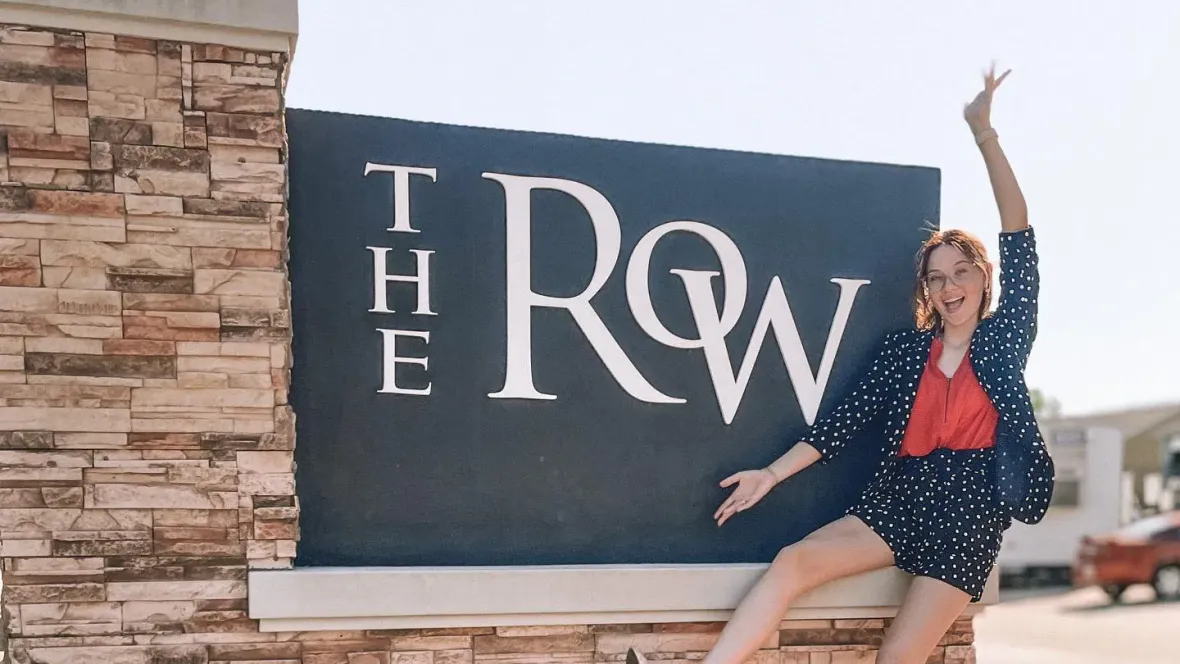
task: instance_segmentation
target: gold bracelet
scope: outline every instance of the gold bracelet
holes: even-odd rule
[[[993,138],[998,138],[998,134],[994,128],[989,128],[982,131],[974,137],[978,146],[981,145],[986,141]]]

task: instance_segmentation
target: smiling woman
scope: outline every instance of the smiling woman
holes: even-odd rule
[[[1036,332],[1039,285],[1038,256],[1024,198],[989,120],[992,98],[1008,72],[996,79],[993,68],[985,74],[983,88],[964,109],[964,116],[984,157],[1001,220],[1001,300],[995,313],[989,316],[991,271],[980,240],[962,231],[934,233],[919,251],[913,328],[889,334],[864,380],[794,446],[766,468],[738,472],[721,483],[736,488],[715,513],[719,525],[757,503],[778,484],[816,462],[827,462],[840,453],[868,422],[882,423],[880,466],[859,499],[842,517],[782,550],[738,608],[703,664],[735,664],[749,657],[799,595],[820,583],[891,565],[916,576],[876,659],[877,664],[924,663],[952,621],[970,602],[979,602],[998,553],[1002,537],[1014,518],[1032,524],[1044,518],[1053,488],[1053,467],[1038,429],[1023,374]],[[643,654],[631,650],[628,664],[644,664]]]
[[[938,328],[945,317],[953,325],[961,325],[974,314],[980,319],[985,318],[991,308],[993,273],[992,264],[988,261],[986,249],[978,238],[961,230],[952,229],[934,233],[923,246],[918,255],[914,297],[915,321],[919,329]]]

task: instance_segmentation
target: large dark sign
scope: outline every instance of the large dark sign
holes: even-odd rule
[[[299,565],[465,565],[767,561],[777,549],[841,514],[868,478],[876,445],[807,471],[776,489],[764,503],[718,529],[710,517],[726,493],[717,483],[731,472],[766,464],[781,453],[859,377],[884,329],[907,325],[914,253],[938,215],[939,173],[933,169],[653,145],[301,111],[289,111],[294,352],[292,399],[297,415],[297,485],[302,511]]]

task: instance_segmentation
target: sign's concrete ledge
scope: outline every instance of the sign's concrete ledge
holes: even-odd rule
[[[248,577],[249,615],[260,621],[263,632],[377,629],[716,621],[727,619],[736,605],[765,569],[766,564],[700,564],[678,565],[645,564],[641,565],[573,565],[561,566],[304,568],[289,570],[253,570]],[[796,601],[786,619],[836,618],[845,619],[892,617],[901,603],[912,577],[894,567],[854,576],[822,586]],[[973,612],[997,600],[998,576],[993,574],[983,601],[968,608]]]
[[[297,0],[252,0],[248,2],[184,2],[169,0],[0,0],[0,22],[5,23],[196,43],[207,43],[254,50],[265,50],[294,53],[298,27]]]

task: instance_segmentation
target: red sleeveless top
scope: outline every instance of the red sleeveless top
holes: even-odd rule
[[[998,413],[977,379],[969,360],[969,353],[965,353],[960,364],[950,379],[937,366],[944,348],[941,339],[935,338],[920,382],[911,414],[899,453],[900,456],[923,456],[939,448],[954,450],[984,449],[994,445]]]

